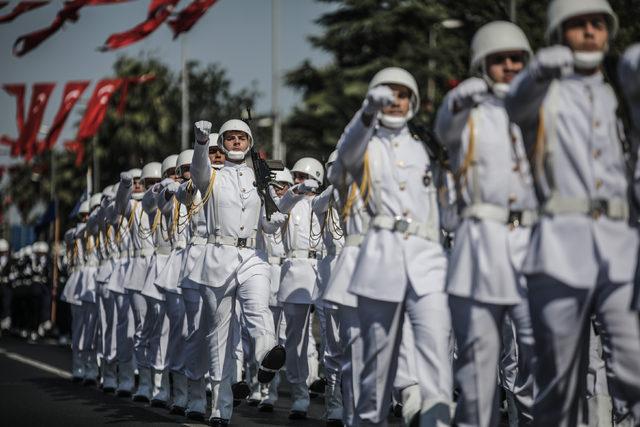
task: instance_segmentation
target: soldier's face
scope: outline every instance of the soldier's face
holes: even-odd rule
[[[223,140],[225,147],[228,151],[244,151],[248,149],[250,141],[248,134],[242,131],[236,131],[232,130],[224,133]]]
[[[294,183],[296,184],[300,184],[304,182],[305,180],[310,179],[309,175],[305,173],[299,172],[293,172]]]
[[[178,175],[176,173],[176,168],[169,168],[165,173],[165,178],[170,178],[175,181],[179,180],[178,179]]]
[[[190,169],[190,165],[182,165],[180,168],[181,177],[183,181],[188,181],[191,177]]]
[[[278,197],[283,197],[289,188],[290,187],[288,183],[284,182],[278,182],[278,184],[273,186],[276,194]]]
[[[411,107],[411,93],[410,89],[404,86],[396,84],[389,84],[388,86],[392,89],[395,98],[392,104],[382,109],[383,114],[391,116],[403,117],[407,115]]]
[[[587,14],[571,18],[564,22],[563,27],[563,38],[566,45],[575,51],[585,51],[590,52],[606,50],[608,42],[609,34],[605,15],[601,14]]]
[[[134,178],[133,183],[133,193],[140,193],[144,191],[144,187],[141,180],[138,178]]]
[[[219,165],[223,165],[226,159],[225,153],[216,147],[213,147],[209,149],[209,159],[211,164],[214,165],[218,164]]]
[[[526,53],[521,51],[507,51],[505,52],[500,52],[489,55],[486,59],[486,68],[488,76],[496,83],[504,83],[509,84],[523,68],[525,64]]]

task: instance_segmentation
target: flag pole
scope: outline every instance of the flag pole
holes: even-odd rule
[[[271,106],[273,118],[272,134],[273,158],[282,160],[284,163],[286,160],[286,149],[281,138],[281,117],[279,105],[279,88],[280,84],[279,63],[279,26],[280,4],[279,0],[272,0],[272,23],[272,28],[271,41],[272,45],[271,54],[272,54],[271,61],[272,83],[271,92]]]
[[[189,134],[189,78],[187,66],[187,49],[186,34],[181,34],[181,65],[182,69],[181,90],[182,100],[181,98],[182,110],[181,135],[181,151],[188,150],[189,144],[188,140]]]

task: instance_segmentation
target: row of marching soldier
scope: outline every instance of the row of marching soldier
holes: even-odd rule
[[[79,223],[65,234],[73,269],[63,293],[73,315],[73,377],[93,383],[100,376],[103,389],[198,419],[220,427],[230,422],[234,405],[245,397],[262,411],[272,412],[285,377],[291,389],[290,420],[306,419],[310,403],[310,384],[323,384],[326,425],[386,425],[392,401],[401,406],[404,425],[498,426],[503,389],[511,425],[566,426],[587,425],[640,425],[640,290],[634,278],[638,256],[638,230],[633,207],[639,195],[640,167],[633,171],[640,115],[640,45],[629,46],[612,75],[604,75],[603,59],[618,28],[618,19],[606,0],[553,0],[548,7],[547,46],[533,54],[525,33],[513,23],[495,20],[479,28],[471,43],[470,77],[448,93],[438,111],[432,140],[410,123],[420,105],[419,85],[408,71],[393,66],[375,73],[360,110],[355,113],[326,164],[306,156],[291,168],[273,172],[267,193],[259,190],[251,129],[243,120],[226,120],[215,134],[208,120],[195,122],[195,148],[122,173],[120,181],[81,206]],[[314,318],[319,326],[319,358],[312,326]],[[211,389],[211,408],[206,408],[206,387]],[[267,207],[270,200],[278,209],[273,213]],[[626,127],[618,118],[625,109]]]

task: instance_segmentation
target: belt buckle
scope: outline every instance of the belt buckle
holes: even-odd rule
[[[247,238],[237,238],[236,246],[240,248],[246,248],[247,246]]]
[[[522,211],[509,211],[508,221],[507,224],[508,224],[510,229],[512,230],[520,226],[520,225],[522,221]]]
[[[601,215],[606,215],[608,211],[608,201],[603,199],[594,199],[590,201],[590,205],[589,209],[590,215],[593,219],[599,219]]]
[[[401,217],[395,217],[395,221],[393,227],[393,231],[395,232],[406,233],[408,230],[411,223],[411,219],[405,219]]]
[[[308,257],[314,259],[318,258],[317,257],[317,251],[313,250],[309,250],[308,253]]]

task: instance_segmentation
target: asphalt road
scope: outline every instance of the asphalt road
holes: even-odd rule
[[[190,426],[207,425],[192,422],[181,416],[170,415],[166,409],[153,408],[146,404],[135,403],[130,400],[104,394],[99,388],[73,384],[70,379],[70,367],[71,353],[69,348],[57,345],[53,340],[31,344],[24,340],[4,335],[0,340],[0,424],[4,426],[126,426],[172,426],[179,425]],[[283,386],[274,413],[268,414],[262,413],[244,403],[236,408],[232,420],[233,426],[324,426],[323,416],[324,406],[322,398],[313,398],[308,420],[302,421],[289,421],[287,417],[291,401],[288,390]],[[395,419],[393,424],[400,424]]]

